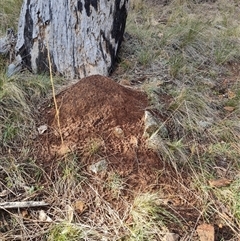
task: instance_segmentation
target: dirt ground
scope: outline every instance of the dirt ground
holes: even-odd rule
[[[56,98],[59,111],[59,117],[63,142],[62,142],[53,104],[53,100],[42,111],[41,117],[39,121],[39,125],[48,124],[48,130],[41,135],[39,148],[38,159],[49,173],[57,167],[57,161],[69,151],[77,153],[80,157],[80,165],[85,166],[86,172],[90,175],[94,175],[101,179],[103,184],[109,177],[108,173],[115,173],[126,181],[124,195],[126,199],[132,200],[134,192],[144,192],[162,189],[166,195],[166,201],[177,208],[183,209],[182,202],[178,197],[185,191],[179,189],[177,184],[179,176],[171,166],[163,162],[158,154],[146,147],[145,138],[143,137],[144,125],[143,119],[144,111],[148,106],[148,101],[147,97],[143,92],[136,90],[132,87],[125,87],[115,82],[109,78],[96,75],[81,80],[77,83],[63,91]],[[89,166],[103,159],[107,161],[107,171],[96,175],[89,170]],[[187,222],[196,219],[199,214],[191,207],[187,207],[188,213]],[[107,192],[103,191],[106,199],[114,204],[117,209],[125,209],[119,201],[111,200],[111,195],[108,196]],[[172,229],[175,230],[175,224],[172,224]],[[189,195],[189,202],[192,198]]]
[[[79,165],[84,166],[85,170],[90,176],[94,176],[101,180],[98,185],[105,183],[109,178],[109,173],[115,173],[125,180],[125,186],[123,195],[125,199],[132,200],[134,192],[143,192],[160,190],[164,193],[165,203],[169,207],[169,211],[174,213],[177,217],[183,221],[184,226],[179,227],[175,223],[169,224],[170,230],[181,235],[182,231],[193,230],[196,222],[201,223],[201,214],[197,211],[198,201],[195,196],[191,193],[191,188],[188,187],[189,179],[187,172],[183,170],[177,173],[173,167],[162,160],[159,154],[147,148],[145,140],[143,136],[144,128],[143,115],[144,117],[144,111],[149,105],[147,95],[131,86],[122,86],[109,78],[96,75],[81,80],[75,84],[61,92],[56,97],[59,112],[60,130],[57,119],[55,108],[52,100],[43,107],[41,113],[39,120],[39,125],[47,124],[48,128],[40,137],[38,145],[38,161],[45,169],[49,173],[56,168],[58,160],[69,152],[75,152],[79,157]],[[89,167],[93,164],[105,159],[107,165],[106,170],[99,173],[94,173]],[[104,197],[115,205],[117,209],[124,209],[124,205],[118,200],[111,199],[111,195],[102,189]],[[219,237],[229,235],[229,231],[222,228],[219,232]],[[196,236],[192,235],[192,240],[197,240]]]
[[[147,96],[142,92],[135,90],[130,87],[125,87],[115,82],[109,78],[96,75],[80,80],[79,82],[60,93],[56,98],[59,109],[59,115],[63,144],[61,141],[60,133],[57,122],[54,105],[43,109],[41,124],[47,124],[49,128],[41,137],[41,144],[40,155],[45,165],[47,165],[68,152],[73,151],[79,153],[82,158],[83,164],[88,166],[101,160],[106,158],[108,165],[107,171],[112,170],[116,172],[122,177],[128,179],[128,184],[132,189],[139,190],[144,190],[148,187],[156,188],[156,185],[160,185],[160,180],[155,180],[156,172],[165,168],[163,163],[157,154],[147,148],[143,135],[144,125],[143,121],[144,111],[148,106]]]

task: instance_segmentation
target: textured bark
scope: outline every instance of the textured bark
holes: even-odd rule
[[[44,72],[48,71],[47,49],[49,48],[53,70],[63,75],[71,78],[80,77],[80,78],[95,74],[108,75],[112,68],[119,48],[122,40],[127,16],[128,0],[28,0],[24,0],[21,12],[18,28],[17,42],[15,48],[17,55],[21,57],[22,64],[32,71],[36,73]]]

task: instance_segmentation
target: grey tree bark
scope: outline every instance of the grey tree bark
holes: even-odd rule
[[[25,67],[36,73],[47,72],[49,69],[47,54],[49,49],[53,71],[70,78],[81,78],[95,74],[108,75],[112,68],[116,59],[116,56],[122,41],[126,22],[128,6],[128,0],[24,0],[22,7],[19,21],[16,46],[15,45],[16,61],[9,70],[10,72],[21,63]]]

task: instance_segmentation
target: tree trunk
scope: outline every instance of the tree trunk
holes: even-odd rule
[[[22,65],[26,67],[35,73],[39,73],[48,71],[49,67],[47,55],[49,49],[53,71],[70,78],[81,78],[95,74],[108,75],[114,64],[123,36],[126,21],[128,5],[128,0],[32,0],[24,0],[22,8],[18,27],[17,42],[15,48],[18,64],[20,55]]]

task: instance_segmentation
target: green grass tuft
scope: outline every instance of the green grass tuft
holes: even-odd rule
[[[38,200],[44,197],[51,205],[46,210],[53,220],[49,223],[41,223],[42,234],[36,234],[40,223],[29,221],[39,219],[37,210],[28,210],[30,217],[24,217],[22,212],[14,213],[9,212],[6,221],[1,228],[7,240],[17,239],[16,233],[22,233],[19,239],[58,240],[152,240],[163,240],[169,224],[173,223],[180,227],[188,225],[188,220],[176,218],[172,213],[178,214],[178,208],[187,207],[197,213],[194,223],[194,229],[202,222],[228,227],[232,234],[232,239],[239,235],[240,213],[239,192],[240,148],[239,143],[240,131],[239,120],[240,114],[239,109],[240,93],[239,86],[240,52],[240,11],[238,1],[230,0],[219,0],[214,3],[209,1],[179,0],[166,1],[168,4],[157,7],[152,1],[134,0],[131,2],[125,37],[120,53],[120,60],[117,78],[132,80],[146,79],[140,88],[147,93],[149,100],[149,109],[158,114],[167,134],[163,136],[155,132],[158,146],[157,151],[166,168],[156,178],[162,175],[173,182],[172,187],[164,187],[165,193],[159,194],[160,188],[154,192],[140,193],[136,194],[128,189],[127,179],[115,171],[95,175],[85,172],[81,162],[81,156],[69,150],[57,163],[50,164],[47,174],[36,162],[32,148],[33,142],[37,140],[37,121],[38,111],[43,101],[50,96],[51,86],[48,76],[33,75],[25,72],[11,78],[5,76],[7,61],[4,57],[0,57],[0,177],[0,193],[3,200],[13,199],[18,201],[32,199]],[[0,35],[4,35],[7,28],[12,27],[16,29],[18,16],[22,1],[9,0],[0,2]],[[91,163],[91,158],[101,155],[107,147],[101,138],[90,139],[83,149],[85,159]],[[231,180],[228,186],[212,187],[209,181],[225,178]],[[183,230],[188,240],[192,240],[194,230]],[[83,204],[83,210],[74,210],[76,201]],[[169,165],[177,175],[168,177]],[[170,204],[161,204],[161,198],[169,200]],[[180,202],[179,206],[171,205],[176,200]],[[56,77],[55,85],[63,80]]]

